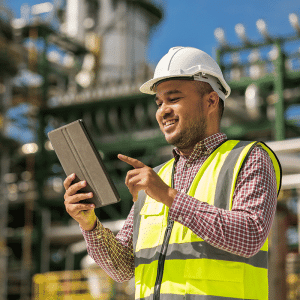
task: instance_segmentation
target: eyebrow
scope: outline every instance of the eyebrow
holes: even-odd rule
[[[177,89],[173,89],[175,90],[171,90],[165,93],[165,95],[169,96],[173,94],[183,93],[179,90]],[[154,99],[156,101],[159,99],[156,95]]]

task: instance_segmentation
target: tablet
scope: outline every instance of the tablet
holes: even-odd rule
[[[93,192],[93,198],[82,201],[83,203],[94,203],[96,208],[116,203],[120,201],[120,197],[116,188],[106,169],[101,157],[94,144],[82,119],[76,121],[49,132],[48,136],[63,169],[67,176],[68,176],[75,172],[76,177],[73,183],[86,180],[87,186],[78,191],[78,193],[84,193]]]

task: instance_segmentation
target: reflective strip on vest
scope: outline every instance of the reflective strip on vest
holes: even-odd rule
[[[169,299],[206,299],[268,299],[268,279],[267,275],[268,241],[264,244],[259,252],[251,258],[245,258],[213,247],[195,234],[191,230],[177,222],[174,223],[165,258],[162,282],[160,288],[160,300]],[[235,141],[229,140],[218,147],[206,160],[196,175],[189,189],[188,194],[202,201],[222,209],[231,210],[234,190],[237,178],[242,167],[253,147],[258,144],[267,151],[273,163],[277,181],[277,186],[279,191],[281,182],[281,172],[280,165],[274,153],[264,143]],[[154,286],[156,281],[158,262],[168,218],[168,207],[152,199],[140,192],[139,199],[135,204],[133,244],[134,244],[135,259],[136,299],[153,299]],[[174,158],[160,168],[158,175],[163,179],[165,183],[171,186]]]
[[[187,259],[200,259],[202,258],[209,259],[224,260],[224,251],[212,246],[205,242],[191,242],[193,243],[175,244],[170,244],[167,251],[166,260]],[[239,256],[226,252],[226,261],[241,262],[248,264],[255,267],[263,268],[267,269],[268,267],[267,263],[268,255],[268,251],[260,251],[252,257],[248,258]],[[137,262],[136,266],[137,268],[140,264],[145,265],[149,264],[153,261],[158,259],[159,254],[156,248],[147,248],[139,251],[136,255]],[[203,256],[205,252],[205,257]]]
[[[182,295],[168,294],[161,294],[161,300],[246,300],[243,298],[239,298],[225,297],[214,296],[202,295],[184,295],[184,299]],[[149,297],[141,298],[139,299],[141,300],[153,300],[153,296],[147,296]],[[254,299],[246,299],[249,300],[257,300],[253,298]]]

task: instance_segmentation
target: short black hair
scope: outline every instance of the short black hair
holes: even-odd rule
[[[224,109],[224,102],[219,96],[219,119],[221,120],[223,115]]]

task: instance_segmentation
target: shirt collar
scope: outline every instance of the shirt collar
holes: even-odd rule
[[[204,155],[209,155],[220,143],[224,142],[227,138],[227,136],[223,133],[217,133],[212,135],[197,143],[194,148],[189,158],[189,160],[194,160]],[[178,148],[174,148],[173,151],[173,157],[174,155],[176,161],[179,159],[180,155]]]

